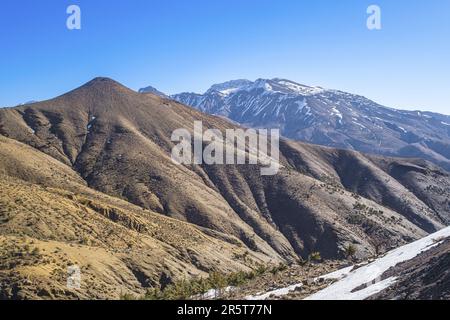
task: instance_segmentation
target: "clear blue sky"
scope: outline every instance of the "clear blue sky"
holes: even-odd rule
[[[31,100],[43,100],[72,89],[97,76],[111,77],[134,89],[148,85],[152,85],[167,93],[190,91],[202,92],[214,83],[237,78],[247,79],[282,77],[303,83],[359,93],[388,106],[410,109],[424,109],[450,114],[450,0],[159,0],[1,0],[0,8],[0,106],[8,106]],[[371,3],[381,6],[383,30],[370,32],[366,27],[366,9]],[[72,4],[80,5],[82,12],[82,31],[69,31],[66,27],[66,8]]]

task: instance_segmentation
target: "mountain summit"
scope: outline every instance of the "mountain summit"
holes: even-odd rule
[[[151,86],[149,86],[144,88],[143,88],[139,90],[139,93],[150,93],[154,94],[163,98],[168,98],[168,96],[155,88]]]

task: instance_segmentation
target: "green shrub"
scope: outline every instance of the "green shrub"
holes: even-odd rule
[[[278,266],[274,267],[269,271],[274,275],[280,272],[285,271],[288,267],[288,266],[282,263],[281,262]]]
[[[320,262],[322,259],[320,252],[314,252],[310,254],[308,260],[312,262]]]
[[[36,247],[32,250],[31,254],[34,256],[40,256],[40,249]]]
[[[162,290],[159,288],[152,288],[148,289],[145,295],[140,299],[149,300],[186,300],[198,295],[201,295],[211,289],[221,290],[229,286],[238,287],[253,279],[257,276],[265,273],[268,269],[267,267],[260,265],[254,271],[246,272],[241,271],[236,273],[226,274],[218,272],[211,272],[207,278],[200,278],[189,280],[184,279],[175,282],[169,285]],[[121,298],[129,301],[129,296],[125,295]]]
[[[347,259],[354,258],[357,249],[355,248],[357,247],[352,244],[349,244],[349,245],[345,247],[344,252]]]

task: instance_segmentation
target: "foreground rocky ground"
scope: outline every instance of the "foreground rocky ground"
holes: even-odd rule
[[[327,286],[331,282],[323,279],[318,279],[319,277],[345,267],[348,263],[341,261],[327,261],[322,263],[312,263],[304,265],[293,265],[275,274],[268,272],[240,287],[233,290],[229,293],[224,295],[223,298],[228,299],[247,299],[251,298],[260,299],[266,298],[270,300],[285,299],[301,299]],[[300,282],[302,285],[295,288],[287,295],[278,295],[277,290],[299,284]]]
[[[450,300],[450,226],[426,237],[373,258],[348,266],[338,262],[326,262],[316,265],[312,264],[292,267],[272,277],[262,277],[235,291],[229,295],[245,299],[270,299],[345,300]]]

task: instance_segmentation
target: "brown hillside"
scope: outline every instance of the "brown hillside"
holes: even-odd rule
[[[386,248],[418,238],[447,224],[450,219],[450,178],[446,172],[424,161],[369,157],[359,153],[296,143],[286,140],[280,143],[283,167],[277,176],[261,177],[258,166],[178,166],[171,162],[170,153],[173,143],[169,140],[173,130],[179,128],[192,129],[194,120],[202,120],[205,127],[223,129],[236,127],[224,119],[206,115],[178,103],[150,94],[139,94],[109,79],[98,78],[75,90],[52,100],[0,111],[0,133],[6,136],[34,147],[75,170],[90,187],[106,194],[126,200],[140,207],[240,239],[252,251],[271,258],[281,257],[292,262],[297,256],[307,257],[312,251],[320,251],[325,258],[342,257],[344,247],[353,242],[358,248],[358,255],[365,256],[374,253],[373,242],[383,238]]]
[[[147,287],[165,285],[172,279],[205,276],[211,271],[230,272],[249,270],[259,264],[277,263],[282,260],[275,255],[271,256],[250,252],[238,239],[216,232],[206,231],[192,225],[145,210],[122,200],[102,194],[87,187],[84,182],[71,168],[40,152],[13,140],[0,136],[0,257],[0,298],[91,298],[106,299],[117,298],[126,293],[137,295],[144,293]],[[82,286],[80,290],[66,288],[67,266],[78,265],[82,271]]]

